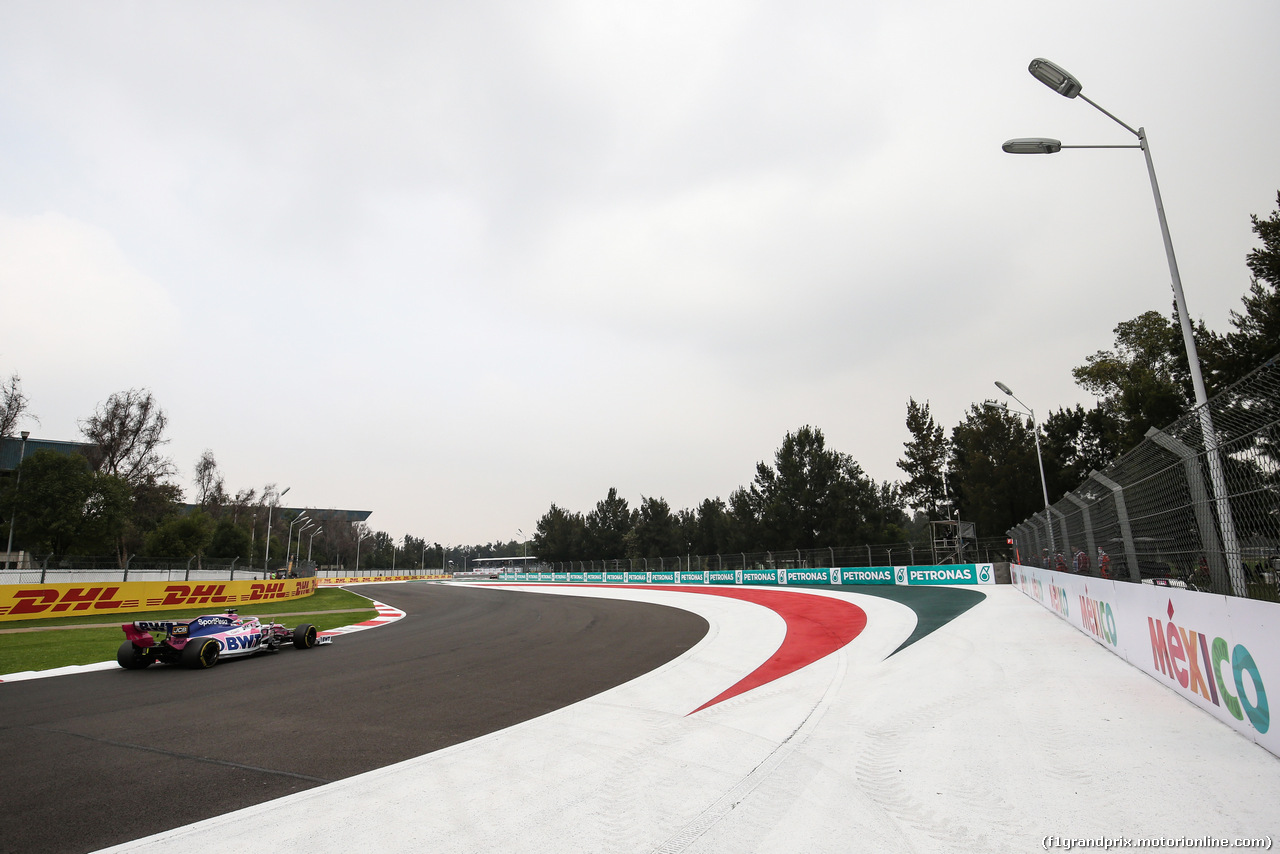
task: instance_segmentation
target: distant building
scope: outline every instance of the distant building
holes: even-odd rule
[[[33,438],[29,437],[26,441],[25,455],[29,456],[40,450],[45,450],[67,455],[80,454],[90,460],[97,446],[91,443],[75,442]],[[23,454],[23,439],[16,437],[0,438],[0,476],[9,476],[17,469]]]

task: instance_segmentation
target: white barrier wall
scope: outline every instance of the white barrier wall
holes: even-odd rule
[[[1152,585],[1113,581],[1017,565],[1011,567],[1012,582],[1017,588],[1108,649],[1276,755],[1280,756],[1280,729],[1271,726],[1267,685],[1280,686],[1280,604]]]

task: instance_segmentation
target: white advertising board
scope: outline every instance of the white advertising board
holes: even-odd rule
[[[1276,755],[1280,756],[1280,727],[1272,727],[1267,686],[1280,691],[1280,604],[1152,585],[1121,582],[1018,565],[1011,566],[1012,582],[1019,590],[1121,657]]]

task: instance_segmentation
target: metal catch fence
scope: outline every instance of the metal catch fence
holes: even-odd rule
[[[1150,429],[1144,441],[1102,472],[1093,471],[1087,481],[1046,509],[1010,530],[1021,563],[1136,581],[1147,580],[1240,597],[1279,599],[1276,580],[1280,561],[1280,356],[1164,429]]]

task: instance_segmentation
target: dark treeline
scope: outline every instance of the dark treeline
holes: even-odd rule
[[[893,484],[873,482],[848,455],[827,448],[822,431],[806,426],[786,436],[771,465],[761,462],[751,485],[734,491],[726,502],[718,498],[703,500],[696,508],[674,511],[665,499],[645,496],[634,509],[613,489],[585,515],[553,505],[538,523],[532,546],[537,556],[550,561],[589,559],[648,558],[686,554],[712,554],[786,548],[812,548],[837,543],[904,541],[910,521],[899,505]]]
[[[874,483],[851,456],[826,447],[822,431],[808,425],[786,435],[771,464],[758,463],[754,480],[728,497],[706,499],[694,508],[675,511],[661,497],[643,497],[634,509],[613,489],[586,514],[553,505],[538,523],[533,543],[537,556],[550,561],[635,558],[923,541],[929,521],[957,517],[975,524],[980,538],[998,537],[1044,506],[1032,421],[1002,394],[971,405],[960,422],[947,430],[933,418],[928,402],[907,401],[906,425],[911,436],[897,465],[907,477],[899,482]],[[1142,441],[1147,429],[1170,424],[1195,405],[1191,377],[1177,313],[1150,311],[1115,326],[1114,348],[1094,353],[1072,372],[1077,384],[1096,398],[1094,406],[1062,407],[1038,419],[1047,489],[1053,502]],[[1250,218],[1261,245],[1245,257],[1252,278],[1240,311],[1230,313],[1231,330],[1221,334],[1197,323],[1195,337],[1209,395],[1221,391],[1280,352],[1280,197],[1277,193],[1277,210],[1268,219]]]

